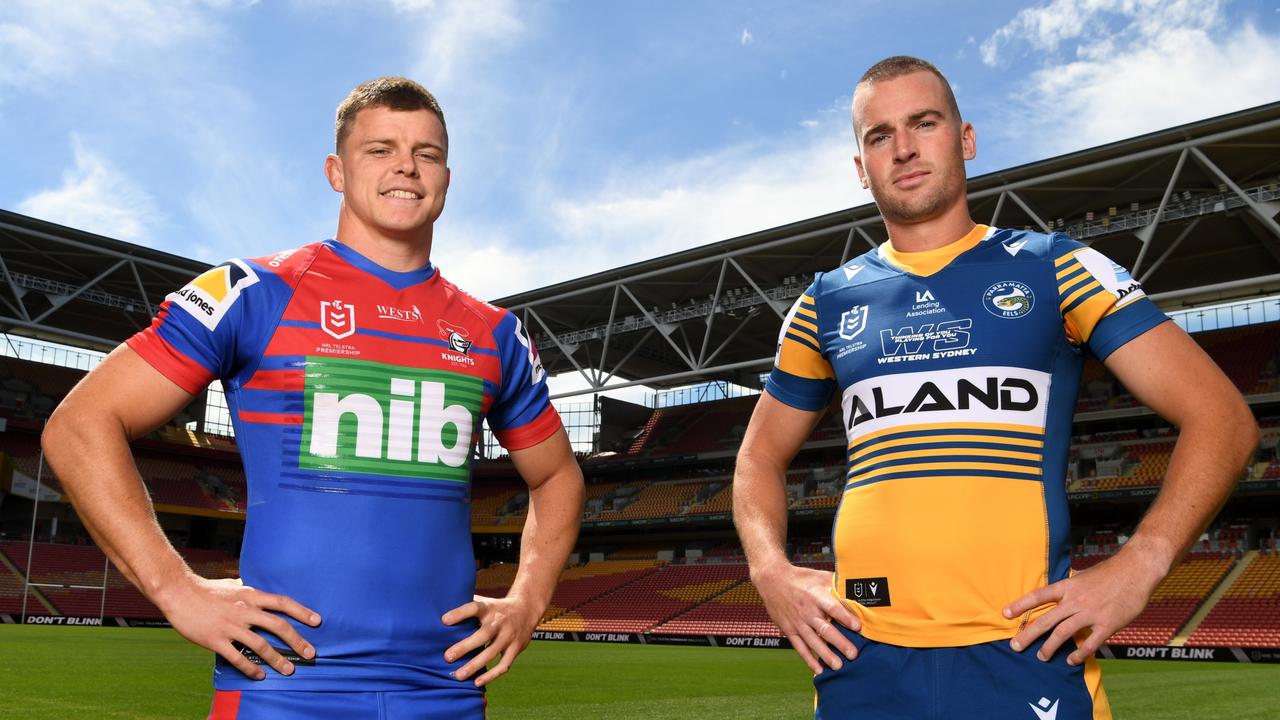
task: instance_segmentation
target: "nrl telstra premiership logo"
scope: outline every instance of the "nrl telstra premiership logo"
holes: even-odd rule
[[[321,301],[321,328],[328,334],[337,339],[342,339],[354,334],[356,328],[355,307],[340,300]]]

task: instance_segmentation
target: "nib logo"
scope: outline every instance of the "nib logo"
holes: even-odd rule
[[[1029,703],[1029,705],[1035,713],[1039,720],[1056,720],[1058,705],[1058,700],[1056,699],[1051,702],[1048,698],[1043,697],[1036,703]]]

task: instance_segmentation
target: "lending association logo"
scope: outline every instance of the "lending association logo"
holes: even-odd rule
[[[1001,281],[990,286],[985,292],[983,298],[984,307],[995,316],[1008,319],[1023,317],[1031,311],[1034,305],[1034,295],[1030,287],[1020,282],[1014,281]]]
[[[849,311],[842,312],[839,328],[839,337],[846,340],[852,340],[862,333],[866,328],[869,311],[869,305],[853,306]]]

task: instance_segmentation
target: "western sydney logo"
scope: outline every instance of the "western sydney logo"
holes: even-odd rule
[[[1011,319],[1022,317],[1028,314],[1034,306],[1034,295],[1030,287],[1020,282],[1014,281],[1002,281],[992,285],[984,292],[983,299],[984,307],[992,314],[998,317]]]
[[[971,367],[957,369],[893,374],[861,380],[845,389],[842,400],[844,422],[851,442],[863,434],[907,424],[934,423],[998,423],[1043,428],[1049,394],[1050,376],[1043,372],[1013,367]]]
[[[483,379],[451,372],[401,367],[361,360],[308,357],[306,371],[304,424],[299,457],[299,467],[344,472],[465,481],[472,437],[483,398]]]
[[[415,303],[408,310],[386,305],[375,305],[379,318],[402,322],[415,322],[422,323],[423,320],[421,312]]]
[[[865,330],[869,313],[869,305],[862,305],[853,307],[842,313],[838,331],[841,338],[847,340],[851,340],[855,338]]]
[[[1036,703],[1028,703],[1031,708],[1035,713],[1039,720],[1056,720],[1058,705],[1058,699],[1055,699],[1051,702],[1047,697],[1043,697]]]
[[[351,336],[356,330],[355,307],[340,300],[321,301],[321,328],[328,334],[336,339],[341,339]]]
[[[181,308],[210,330],[214,330],[244,289],[258,282],[258,277],[249,264],[239,260],[231,260],[208,270],[177,291],[166,296],[171,306]]]
[[[918,327],[908,326],[896,329],[885,329],[880,331],[882,354],[876,361],[880,364],[968,356],[976,353],[978,349],[969,347],[971,336],[972,319],[967,318],[931,324],[925,324]]]

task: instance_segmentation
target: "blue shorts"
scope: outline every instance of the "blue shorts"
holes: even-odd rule
[[[360,692],[317,692],[265,690],[215,691],[209,720],[398,720],[402,719],[481,720],[485,717],[485,695],[474,691],[435,688],[408,691]]]
[[[1020,653],[1013,652],[1007,639],[964,647],[908,648],[875,642],[839,627],[857,646],[859,655],[836,672],[829,669],[814,678],[816,697],[815,720],[987,720],[994,718],[1017,720],[1110,720],[1112,715],[1101,681],[1101,669],[1092,657],[1082,666],[1068,666],[1066,656],[1076,648],[1073,642],[1065,643],[1048,663],[1035,658],[1044,637]]]

